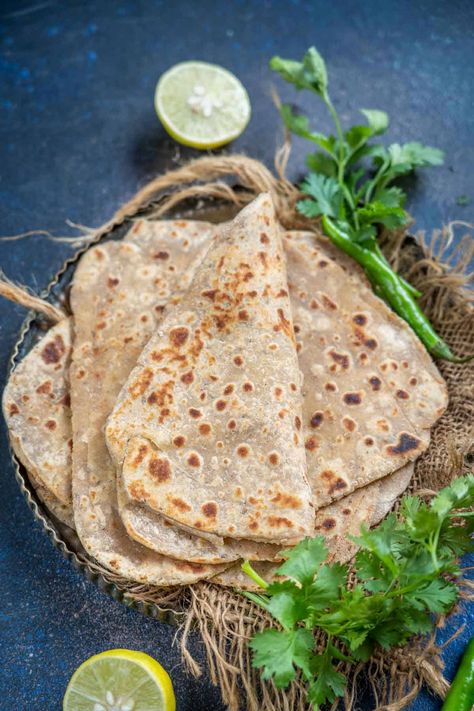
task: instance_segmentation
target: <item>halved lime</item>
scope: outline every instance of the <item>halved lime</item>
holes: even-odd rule
[[[154,659],[145,653],[122,649],[114,649],[93,656],[80,665],[71,678],[63,700],[63,711],[175,711],[176,703],[171,680],[164,668]]]
[[[251,110],[249,98],[245,88],[235,75],[220,66],[198,61],[187,61],[173,66],[161,76],[155,91],[155,106],[158,116],[169,134],[180,143],[200,149],[216,148],[230,142],[241,134],[249,121]]]

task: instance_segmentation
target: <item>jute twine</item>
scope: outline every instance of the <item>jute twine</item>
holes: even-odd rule
[[[205,648],[211,680],[220,687],[223,700],[231,711],[244,708],[250,711],[293,711],[307,709],[304,683],[299,678],[285,691],[277,690],[272,682],[262,682],[259,671],[252,668],[248,641],[254,633],[273,623],[265,612],[237,593],[208,582],[172,589],[138,585],[111,573],[87,558],[88,566],[122,589],[127,599],[154,603],[178,613],[183,621],[178,636],[184,662],[193,675],[198,676],[203,672],[189,651],[188,642],[192,630],[199,630]],[[103,225],[95,230],[86,229],[80,239],[82,244],[96,242],[126,220],[142,216],[152,220],[160,218],[190,199],[212,199],[240,208],[264,190],[272,195],[280,222],[287,229],[308,229],[318,233],[319,226],[296,213],[299,190],[285,178],[285,170],[289,155],[289,145],[285,144],[275,159],[276,175],[258,161],[241,155],[203,157],[156,178],[141,189]],[[436,232],[429,243],[421,233],[415,243],[402,232],[384,234],[382,244],[386,256],[402,275],[423,293],[421,303],[440,334],[460,357],[474,352],[474,312],[467,288],[472,277],[468,272],[474,253],[474,243],[469,234],[462,238],[455,250],[450,250],[455,224]],[[331,707],[356,711],[360,679],[368,680],[372,691],[375,711],[399,711],[414,699],[423,684],[442,698],[448,689],[439,648],[433,636],[414,639],[408,646],[388,652],[379,649],[367,664],[353,667],[341,663],[341,669],[350,679],[345,698]],[[449,407],[432,432],[431,446],[417,461],[411,492],[437,491],[457,476],[473,469],[474,453],[474,367],[472,363],[456,364],[440,361],[438,366],[447,383],[450,399]],[[0,295],[41,313],[54,322],[65,316],[63,311],[13,284],[0,275]],[[465,599],[474,599],[471,585],[467,581],[462,593]]]

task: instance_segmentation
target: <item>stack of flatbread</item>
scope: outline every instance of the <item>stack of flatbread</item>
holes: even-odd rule
[[[265,575],[271,576],[287,548],[316,533],[326,536],[331,558],[348,561],[356,549],[346,536],[381,520],[410,481],[414,461],[429,444],[430,428],[447,406],[446,386],[415,334],[375,296],[357,268],[314,233],[285,232],[278,226],[270,196],[263,193],[231,222],[219,225],[186,221],[137,221],[123,239],[92,246],[80,259],[71,288],[72,317],[54,325],[11,374],[2,402],[13,448],[45,506],[57,519],[75,529],[86,552],[104,567],[131,580],[159,585],[185,584],[208,578],[221,585],[250,586],[240,569],[241,559],[251,559]]]

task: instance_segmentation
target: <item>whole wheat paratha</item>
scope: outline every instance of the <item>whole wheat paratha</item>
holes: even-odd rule
[[[263,193],[217,235],[178,306],[169,309],[139,359],[117,401],[106,430],[108,444],[122,473],[127,495],[193,533],[280,543],[295,541],[311,533],[314,523],[301,436],[301,408],[300,379],[290,312],[284,256],[271,198]]]
[[[318,508],[399,468],[408,461],[415,459],[428,445],[430,428],[443,412],[447,404],[446,386],[431,359],[411,329],[388,308],[343,260],[346,270],[332,258],[333,250],[324,239],[316,239],[312,233],[287,233],[284,241],[287,258],[291,301],[300,365],[304,375],[304,405],[303,428],[308,465],[308,474],[313,493],[314,506]]]
[[[71,507],[71,433],[68,372],[71,350],[71,319],[64,319],[49,330],[47,334],[16,367],[10,376],[3,394],[3,410],[12,447],[16,455],[28,471],[35,485],[48,492],[57,503],[58,519],[62,507]]]
[[[222,568],[175,560],[155,553],[131,540],[123,525],[118,512],[115,468],[106,448],[103,429],[118,392],[138,354],[152,331],[164,305],[177,287],[186,288],[189,279],[181,266],[190,264],[202,241],[207,239],[208,225],[195,225],[190,233],[185,223],[136,224],[129,238],[121,242],[111,242],[88,249],[77,267],[71,292],[71,304],[74,316],[75,332],[72,362],[70,370],[73,436],[73,493],[74,515],[77,532],[86,551],[103,565],[129,579],[161,585],[189,583],[209,575]],[[129,308],[127,295],[119,289],[124,268],[135,268],[140,286],[135,302],[135,310]],[[151,249],[146,235],[159,232],[161,248],[158,252]]]
[[[316,534],[324,535],[328,553],[328,560],[343,563],[350,561],[357,551],[358,546],[348,538],[349,535],[356,536],[359,532],[361,524],[371,527],[379,523],[392,508],[396,500],[406,489],[413,474],[414,464],[409,462],[404,467],[382,479],[380,479],[317,511],[315,528]],[[240,564],[235,564],[212,578],[212,582],[223,586],[256,591],[262,590],[241,570]],[[279,578],[274,574],[279,565],[260,561],[252,564],[256,571],[269,582]]]

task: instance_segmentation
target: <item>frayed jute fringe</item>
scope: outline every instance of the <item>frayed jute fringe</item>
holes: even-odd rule
[[[132,583],[103,569],[89,559],[88,566],[122,589],[126,599],[153,604],[178,614],[182,620],[179,635],[183,660],[192,674],[198,676],[202,671],[188,649],[189,636],[196,630],[200,633],[206,653],[211,680],[220,687],[223,700],[231,711],[241,708],[251,711],[303,711],[308,708],[303,681],[299,678],[285,691],[277,690],[273,683],[262,681],[259,671],[252,668],[248,641],[256,632],[274,623],[264,611],[236,592],[204,582],[182,588],[162,589]],[[319,225],[298,214],[295,207],[301,193],[284,176],[289,154],[289,144],[285,145],[277,154],[274,174],[260,162],[241,155],[203,157],[151,181],[117,211],[109,221],[97,229],[83,228],[80,243],[94,243],[127,220],[138,218],[158,219],[183,206],[188,201],[213,200],[238,210],[263,191],[271,193],[281,225],[288,229],[307,229],[319,234]],[[416,241],[401,232],[383,234],[382,246],[387,257],[397,270],[422,292],[421,303],[439,333],[460,357],[474,353],[474,313],[467,289],[472,278],[468,270],[474,256],[474,242],[468,234],[453,248],[453,230],[469,225],[453,223],[434,234],[430,241],[421,233]],[[440,697],[445,697],[448,685],[443,675],[441,652],[433,637],[416,639],[402,649],[376,653],[368,664],[352,667],[342,664],[341,669],[349,679],[344,700],[333,704],[332,709],[357,710],[362,679],[369,684],[376,711],[399,711],[412,701],[423,684]],[[474,367],[472,363],[456,364],[441,361],[437,363],[447,383],[450,397],[449,407],[434,428],[430,447],[417,461],[411,491],[429,495],[472,468],[474,435]],[[60,310],[3,280],[0,284],[0,294],[44,314],[53,322],[64,316]],[[466,600],[474,599],[472,585],[466,584],[462,596]]]

